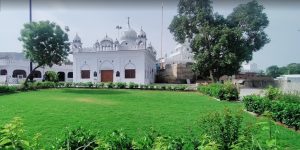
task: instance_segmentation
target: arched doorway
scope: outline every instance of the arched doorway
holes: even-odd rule
[[[33,72],[33,77],[36,78],[42,78],[42,75],[40,71],[37,70]]]
[[[12,77],[15,78],[25,78],[26,76],[26,71],[24,70],[14,70],[13,73]]]
[[[58,81],[63,82],[65,81],[65,73],[63,72],[59,72],[57,73],[58,77]]]

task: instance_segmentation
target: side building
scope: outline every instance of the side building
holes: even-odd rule
[[[18,84],[22,83],[30,72],[30,60],[26,59],[23,53],[11,52],[0,52],[0,84]],[[36,70],[33,75],[34,76],[34,80],[38,81],[42,81],[44,76],[47,71],[53,71],[57,73],[60,81],[72,82],[73,80],[73,67],[72,63],[66,63],[62,65],[61,66],[55,65],[50,68],[51,67],[41,67]],[[33,63],[33,67],[37,66]]]

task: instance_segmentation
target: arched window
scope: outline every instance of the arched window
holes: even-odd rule
[[[22,70],[14,70],[13,73],[12,77],[15,78],[25,78],[26,76],[26,71]]]
[[[97,77],[97,72],[95,70],[94,75],[94,77]]]
[[[0,72],[0,75],[7,75],[7,70],[6,69],[2,69]]]
[[[120,77],[120,72],[118,70],[116,73],[116,77]]]
[[[67,77],[69,78],[73,78],[73,72],[68,72]]]
[[[33,77],[36,78],[41,78],[42,77],[41,72],[36,70],[36,71],[33,72]]]

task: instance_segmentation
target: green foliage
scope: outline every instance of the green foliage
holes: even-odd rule
[[[276,121],[282,122],[283,123],[290,127],[294,127],[297,131],[300,127],[300,103],[296,102],[289,102],[288,100],[284,100],[284,95],[280,97],[280,100],[269,100],[268,98],[252,95],[250,96],[245,96],[243,100],[246,110],[256,113],[259,115],[263,114],[265,111],[269,111],[272,115],[272,118]]]
[[[52,71],[47,71],[45,74],[44,79],[45,81],[54,82],[58,82],[58,76],[56,72]]]
[[[102,82],[98,83],[96,83],[95,86],[97,88],[104,88],[104,83]]]
[[[115,88],[122,89],[126,88],[126,83],[122,82],[116,82],[115,84]]]
[[[52,67],[52,65],[57,64],[62,64],[64,60],[66,60],[70,50],[70,43],[68,38],[68,34],[63,31],[60,26],[53,22],[47,21],[38,21],[40,22],[35,22],[24,24],[24,28],[21,31],[21,37],[18,39],[23,42],[23,51],[28,59],[37,64],[37,65],[27,77],[25,81],[24,85],[27,85],[27,81],[28,79],[36,69],[42,66],[48,66]],[[53,81],[52,79],[47,81]]]
[[[57,143],[60,143],[56,146],[53,146],[54,149],[75,150],[75,149],[82,150],[92,150],[94,149],[99,145],[95,142],[97,141],[96,136],[96,135],[92,133],[92,132],[81,127],[70,131],[68,131],[63,140],[58,141]]]
[[[128,85],[129,90],[130,89],[134,89],[138,88],[139,85],[133,82],[130,82]]]
[[[18,89],[18,87],[16,86],[12,86],[2,85],[4,86],[0,86],[0,93],[13,93],[17,91]]]
[[[263,31],[268,25],[269,22],[266,13],[263,12],[264,8],[261,4],[260,6],[257,1],[251,1],[245,4],[241,4],[235,8],[231,14],[226,18],[218,13],[213,13],[212,0],[180,0],[178,6],[178,14],[173,19],[169,27],[170,32],[174,35],[175,40],[182,43],[188,40],[191,42],[191,48],[195,55],[194,58],[196,62],[193,67],[194,71],[204,77],[210,77],[213,81],[217,80],[223,75],[232,75],[238,72],[243,61],[251,61],[253,53],[261,49],[266,44],[269,42],[268,35]]]
[[[253,112],[259,115],[263,114],[265,111],[269,110],[271,103],[271,101],[269,99],[255,95],[251,95],[249,96],[245,96],[243,99],[244,105],[245,103],[246,110],[251,111],[249,112]]]
[[[268,67],[266,71],[267,71],[267,75],[272,76],[273,78],[277,77],[281,75],[288,74],[300,74],[300,63],[293,63],[289,64],[287,66],[279,67],[275,65]]]
[[[121,150],[132,149],[132,139],[126,134],[121,130],[115,130],[108,136],[104,138],[98,140],[97,142],[99,145],[99,149],[103,149],[104,150],[108,149],[113,150]]]
[[[215,97],[221,100],[225,100],[232,101],[238,100],[239,96],[239,94],[237,88],[232,83],[226,82],[225,84],[215,83],[210,84],[205,86],[199,86],[198,89],[201,92],[210,96]]]
[[[106,82],[108,83],[105,83],[105,86],[108,88],[113,88],[114,87],[114,83],[110,82]]]
[[[28,141],[24,140],[24,139],[23,135],[24,131],[22,128],[23,124],[21,121],[21,119],[16,117],[9,123],[3,126],[0,130],[0,149],[8,149],[6,150],[13,149],[25,149],[30,147],[30,145]]]
[[[247,134],[246,130],[241,128],[243,117],[242,119],[241,113],[239,113],[233,114],[229,109],[225,109],[225,111],[221,113],[217,112],[216,113],[212,113],[206,116],[200,121],[200,125],[203,130],[204,128],[204,133],[206,133],[212,140],[216,141],[216,142],[219,146],[218,148],[223,150],[227,150],[229,149],[238,142],[241,137],[245,138],[250,141],[252,137]],[[245,144],[243,148],[247,149],[246,145]]]
[[[282,95],[283,94],[280,90],[279,88],[275,88],[271,86],[270,86],[266,89],[266,93],[265,94],[268,99],[273,100],[279,99]]]

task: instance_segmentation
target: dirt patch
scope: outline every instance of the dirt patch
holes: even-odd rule
[[[102,105],[116,105],[116,102],[114,102],[110,100],[97,99],[91,98],[76,98],[75,101],[83,103],[88,103]]]

